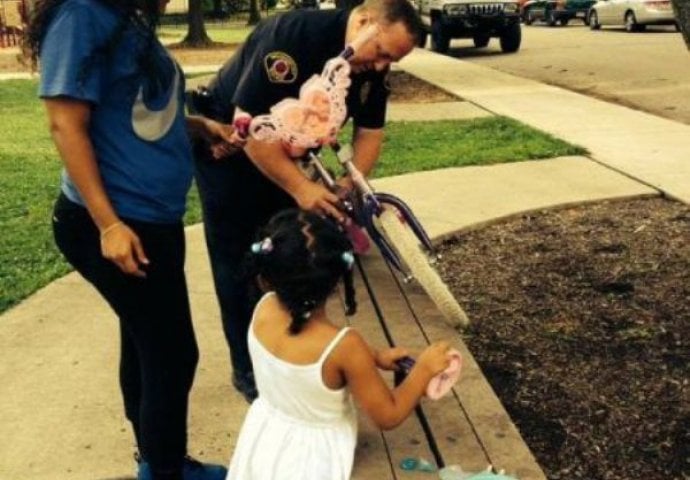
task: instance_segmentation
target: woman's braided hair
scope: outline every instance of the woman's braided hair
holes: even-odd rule
[[[260,240],[252,246],[252,251],[247,258],[246,271],[249,275],[258,276],[276,293],[282,305],[290,312],[292,319],[289,329],[290,334],[296,334],[301,331],[313,310],[323,304],[342,278],[345,283],[346,303],[351,306],[349,313],[354,313],[354,292],[352,277],[352,268],[354,261],[351,243],[341,228],[333,221],[314,214],[290,208],[273,217],[260,233]]]

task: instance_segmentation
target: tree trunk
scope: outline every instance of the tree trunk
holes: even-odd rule
[[[221,18],[223,15],[222,4],[222,0],[213,0],[213,14],[214,18]]]
[[[259,0],[250,0],[249,18],[247,24],[251,26],[252,25],[256,25],[261,19],[259,4]]]
[[[687,47],[690,51],[690,0],[672,0],[672,2],[676,18]]]
[[[181,42],[183,46],[191,48],[202,48],[207,47],[212,44],[212,41],[207,34],[204,23],[203,10],[203,0],[189,0],[188,21],[188,32],[184,39]]]

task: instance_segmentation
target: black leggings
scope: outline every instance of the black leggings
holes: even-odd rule
[[[111,306],[119,318],[121,343],[120,380],[126,415],[132,424],[141,454],[154,471],[167,471],[180,469],[186,453],[188,398],[198,360],[198,351],[192,324],[186,283],[183,270],[185,253],[184,231],[181,223],[163,225],[122,219],[139,237],[150,263],[145,269],[148,276],[143,279],[122,273],[111,261],[104,259],[101,253],[99,233],[86,209],[60,195],[54,208],[53,225],[55,240],[60,250],[77,271],[93,285]],[[94,339],[94,348],[98,348],[98,343],[109,339]]]

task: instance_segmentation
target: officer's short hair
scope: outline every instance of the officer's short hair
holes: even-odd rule
[[[409,0],[365,0],[358,8],[369,10],[377,12],[386,23],[402,23],[415,42],[421,37],[422,27],[421,21],[418,14]]]

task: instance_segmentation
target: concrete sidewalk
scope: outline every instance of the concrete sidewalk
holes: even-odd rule
[[[690,126],[551,86],[420,49],[416,50],[399,64],[401,68],[422,79],[494,113],[511,117],[567,141],[584,147],[590,151],[593,159],[686,203],[690,203]]]
[[[509,116],[588,148],[596,160],[575,157],[483,167],[456,168],[383,179],[374,182],[376,188],[400,195],[410,203],[434,237],[522,211],[550,206],[658,193],[656,188],[685,201],[690,201],[690,127],[582,96],[419,50],[402,63],[405,69],[489,110]],[[91,287],[74,273],[52,283],[0,317],[0,424],[5,441],[0,443],[0,480],[80,480],[131,478],[134,468],[131,435],[124,419],[117,382],[118,341],[115,317]],[[202,458],[227,463],[247,405],[229,385],[228,351],[224,343],[201,227],[195,226],[187,230],[188,249],[187,268],[193,314],[201,354],[201,358],[191,400],[190,453]]]

